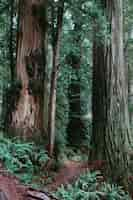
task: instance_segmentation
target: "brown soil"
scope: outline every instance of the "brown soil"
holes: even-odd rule
[[[11,175],[2,169],[0,167],[0,200],[38,200],[36,199],[45,200],[50,200],[55,199],[50,194],[46,192],[33,189],[25,186],[21,184],[17,178]],[[86,163],[77,162],[73,161],[68,161],[64,163],[64,167],[59,170],[54,178],[53,183],[47,186],[47,190],[52,191],[56,190],[61,184],[65,185],[72,182],[73,181],[77,178],[83,173],[88,170],[93,169],[101,169],[103,165],[103,162],[101,162],[97,161],[90,164]]]
[[[0,174],[0,188],[1,194],[0,199],[3,200],[25,200],[24,194],[26,193],[26,188],[24,186],[20,185],[19,181],[14,177],[10,176],[7,174]]]
[[[0,171],[0,200],[57,200],[51,194],[47,192],[34,189],[27,186],[22,185],[17,178],[11,175],[4,171]]]
[[[39,200],[37,199],[44,200],[54,200],[55,198],[49,193],[42,191],[36,190],[32,188],[30,188],[21,184],[18,179],[5,171],[0,167],[0,200]],[[57,190],[58,187],[62,185],[66,185],[69,183],[71,183],[77,179],[80,175],[89,170],[100,170],[104,169],[105,165],[105,162],[99,161],[92,162],[88,164],[88,163],[79,162],[73,161],[67,161],[63,164],[65,165],[60,169],[59,170],[55,176],[52,183],[48,185],[47,186],[47,191],[52,191],[50,192]],[[132,177],[130,177],[130,181],[133,182]],[[100,180],[100,182],[102,181],[104,180]]]
[[[89,164],[88,163],[72,161],[67,161],[64,163],[64,167],[60,169],[56,176],[54,178],[53,183],[48,185],[47,187],[49,191],[55,191],[59,186],[64,185],[68,185],[66,184],[71,183],[82,174],[87,171],[90,170],[96,170],[101,169],[104,165],[105,163],[101,161],[96,161]]]

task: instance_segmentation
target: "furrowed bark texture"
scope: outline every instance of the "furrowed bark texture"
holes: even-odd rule
[[[93,107],[92,106],[93,114],[93,130],[91,142],[93,147],[91,154],[91,159],[105,160],[107,163],[107,167],[106,172],[111,176],[113,180],[120,182],[124,180],[125,177],[127,177],[128,169],[128,156],[127,152],[129,147],[130,141],[129,120],[128,111],[126,78],[125,75],[126,75],[123,56],[123,29],[122,22],[123,24],[122,11],[122,0],[102,0],[101,2],[103,7],[104,13],[110,25],[110,38],[106,38],[104,35],[104,42],[100,42],[96,37],[94,41],[93,52],[93,95],[92,99]]]
[[[16,72],[16,76],[17,82],[16,86],[17,88],[13,89],[17,91],[12,100],[12,108],[10,114],[10,125],[9,129],[10,129],[19,136],[24,138],[28,138],[36,136],[38,137],[44,130],[43,124],[43,120],[44,97],[44,93],[45,59],[45,51],[46,21],[46,1],[40,0],[41,1],[35,0],[20,0],[20,8],[18,42]],[[19,86],[18,88],[17,83]]]

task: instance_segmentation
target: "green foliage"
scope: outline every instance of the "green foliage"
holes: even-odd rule
[[[44,167],[49,158],[46,151],[41,147],[40,146],[36,147],[34,143],[25,143],[18,140],[19,139],[10,140],[1,136],[0,139],[0,159],[9,172],[13,173],[18,176],[21,180],[22,181],[26,183],[31,183],[34,175],[37,173],[39,174],[41,170],[42,167]]]
[[[77,81],[80,86],[81,90],[81,115],[86,115],[91,107],[91,78],[92,73],[91,64],[92,64],[91,60],[91,56],[92,42],[88,39],[88,35],[92,30],[88,30],[88,27],[92,27],[88,23],[89,23],[88,19],[88,12],[83,14],[81,8],[85,1],[82,1],[81,4],[75,4],[75,1],[70,0],[64,5],[69,8],[67,8],[64,14],[64,19],[62,39],[61,48],[61,56],[60,60],[61,66],[58,79],[57,96],[56,122],[56,143],[59,147],[59,149],[63,150],[62,146],[64,146],[68,143],[67,138],[67,128],[70,116],[69,113],[69,109],[68,94],[70,85],[72,80]],[[81,57],[81,63],[80,67],[79,72],[71,67],[72,61],[72,57],[73,57],[80,62]],[[88,135],[89,129],[88,127],[85,134]],[[75,24],[79,29],[75,28]],[[89,124],[85,122],[87,126]],[[80,54],[82,50],[82,55]],[[83,23],[87,22],[87,24]]]
[[[63,29],[62,38],[60,64],[61,66],[58,79],[57,94],[56,125],[56,142],[55,147],[57,153],[64,153],[69,159],[81,160],[76,154],[83,158],[78,152],[64,147],[67,145],[67,134],[66,130],[69,119],[68,89],[72,79],[76,81],[80,78],[81,96],[81,114],[87,128],[85,145],[89,146],[92,120],[87,117],[91,110],[92,77],[92,50],[94,35],[94,20],[96,25],[100,26],[100,34],[98,30],[96,35],[98,39],[102,39],[106,35],[108,38],[108,24],[98,4],[101,1],[87,0],[75,0],[65,1],[65,8]],[[31,183],[34,175],[39,173],[49,158],[43,147],[37,147],[32,143],[23,143],[17,140],[9,140],[4,138],[0,138],[0,158],[8,170],[19,176],[23,182]],[[116,186],[108,184],[103,184],[102,187],[97,189],[98,184],[97,179],[97,174],[94,173],[79,177],[81,178],[73,185],[69,185],[67,189],[63,188],[59,189],[58,193],[62,199],[70,200],[71,199],[77,200],[92,199],[100,199],[101,195],[105,195],[105,198],[111,200],[128,199],[122,189]],[[1,26],[0,35],[0,91],[2,90],[2,86],[9,80],[10,74],[9,61],[10,63],[9,51],[10,21],[9,8],[11,1],[0,0],[0,28]],[[132,0],[124,0],[124,31],[127,35],[124,40],[125,44],[125,53],[128,60],[130,79],[132,79],[133,69],[132,71],[133,58],[132,60],[133,43],[131,38],[132,26],[133,4]],[[7,98],[13,109],[12,98],[14,96],[17,97],[20,91],[20,85],[18,81],[14,81],[12,88],[9,84],[10,95]],[[72,55],[79,58],[81,55],[81,67],[78,73],[71,67],[71,61],[67,62],[68,55]],[[40,85],[35,80],[34,83],[30,80],[29,85],[31,94],[38,94],[42,92]],[[30,73],[33,73],[32,66],[28,66]],[[39,13],[41,19],[45,13],[41,11]],[[3,112],[10,111],[8,105],[4,106],[7,110]],[[14,29],[16,29],[16,22],[14,22]],[[50,1],[53,2],[57,5],[58,1]],[[78,27],[75,32],[75,23]],[[48,20],[51,27],[51,19]],[[132,111],[132,105],[130,105],[130,111]],[[51,39],[51,32],[48,33]],[[14,21],[16,21],[16,17],[14,17]],[[4,113],[1,117],[4,118]],[[44,21],[39,23],[46,23]],[[51,62],[52,58],[48,60]],[[1,92],[0,97],[3,96]],[[7,123],[8,119],[6,119]]]
[[[103,200],[101,199],[110,200],[131,200],[128,194],[126,194],[122,188],[116,185],[112,185],[105,183],[101,183],[97,180],[100,180],[101,176],[100,172],[91,172],[93,173],[88,172],[88,173],[81,176],[79,178],[73,185],[69,185],[65,188],[63,185],[61,188],[59,188],[56,194],[59,199],[66,200]]]
[[[10,28],[10,2],[9,0],[5,2],[6,1],[2,0],[0,2],[0,34],[0,89],[1,91],[1,87],[10,77],[10,72],[9,65],[10,61],[9,48]]]
[[[115,185],[108,184],[106,183],[107,184],[104,183],[101,188],[101,191],[106,194],[106,199],[111,200],[126,200],[130,199],[128,194],[126,194],[122,188],[122,187]]]
[[[69,148],[68,146],[66,150],[65,149],[65,154],[68,160],[79,161],[88,161],[88,157],[89,151],[87,153],[87,149],[85,154],[85,151],[83,154],[82,149],[77,149],[77,147]]]
[[[15,80],[11,83],[4,84],[3,91],[3,100],[2,104],[3,102],[2,111],[2,115],[1,124],[0,122],[1,128],[7,129],[6,128],[8,127],[8,123],[10,123],[11,118],[11,114],[14,109],[15,109],[17,100],[18,100],[20,95],[20,91],[22,87],[21,81],[19,80]]]
[[[60,75],[59,73],[57,88],[57,96],[56,119],[56,142],[56,146],[58,150],[62,152],[65,147],[67,143],[66,136],[67,136],[66,129],[68,122],[68,117],[69,119],[68,113],[69,115],[69,110],[68,97],[67,99],[68,93],[68,86],[70,73],[69,69],[65,64],[60,70]]]

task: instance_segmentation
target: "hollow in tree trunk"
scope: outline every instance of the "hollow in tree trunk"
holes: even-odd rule
[[[39,137],[43,132],[45,127],[43,126],[45,118],[43,117],[44,99],[44,89],[45,67],[45,51],[46,29],[47,24],[46,21],[46,0],[23,0],[25,1],[20,0],[19,23],[17,53],[16,76],[16,81],[12,84],[9,99],[10,97],[10,107],[7,118],[8,120],[8,129],[18,136],[25,138]]]

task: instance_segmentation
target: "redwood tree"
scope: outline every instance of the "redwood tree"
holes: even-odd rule
[[[126,79],[126,72],[124,64],[123,51],[123,21],[122,0],[101,0],[101,5],[103,12],[109,25],[109,32],[108,37],[103,35],[101,42],[95,34],[93,49],[93,94],[92,101],[93,105],[92,109],[93,113],[93,129],[91,141],[92,147],[91,155],[91,159],[105,160],[107,165],[106,172],[111,176],[113,180],[123,183],[123,179],[127,178],[129,161],[127,152],[129,147],[130,141],[129,120],[128,113],[128,109]],[[99,25],[95,23],[95,33],[99,31]]]
[[[47,24],[46,19],[46,4],[47,4],[46,0],[19,0],[19,23],[17,51],[16,74],[16,79],[11,87],[10,98],[9,105],[10,103],[7,119],[8,117],[8,129],[19,136],[25,138],[38,137],[44,130],[44,123],[45,118],[43,117],[44,101],[44,90],[45,68],[45,53],[46,31]]]

